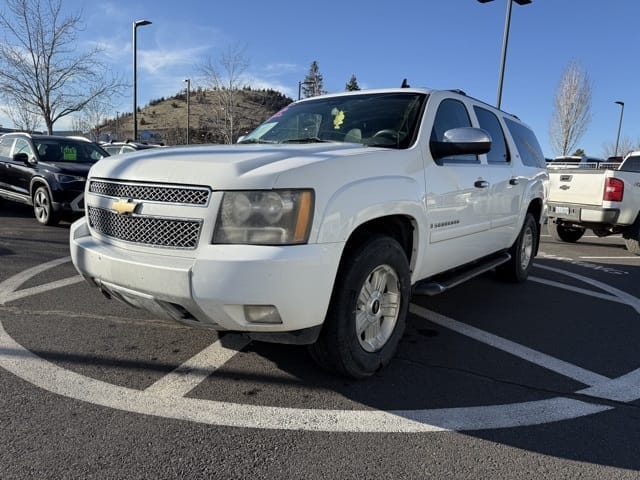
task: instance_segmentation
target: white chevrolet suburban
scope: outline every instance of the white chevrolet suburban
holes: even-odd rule
[[[357,378],[371,375],[390,361],[403,334],[411,293],[433,295],[490,269],[509,281],[524,282],[536,255],[548,181],[545,160],[533,132],[517,118],[457,91],[400,88],[342,93],[304,99],[282,109],[234,145],[210,145],[147,150],[98,162],[91,170],[85,191],[86,216],[72,225],[69,242],[76,270],[107,296],[186,324],[244,333],[257,340],[307,345],[317,364],[336,373]]]
[[[602,237],[617,234],[623,235],[627,249],[636,255],[640,255],[640,151],[628,153],[622,162],[606,163],[561,163],[549,166],[548,231],[554,239],[565,242],[577,242],[589,227],[596,235]]]

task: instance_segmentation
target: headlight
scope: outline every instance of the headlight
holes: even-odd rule
[[[83,182],[85,182],[87,178],[80,176],[76,176],[64,174],[57,174],[55,175],[59,183]]]
[[[247,191],[225,192],[222,201],[213,237],[213,244],[249,244],[272,245],[301,244],[308,241],[313,213],[314,194],[312,190],[274,190],[270,191]]]

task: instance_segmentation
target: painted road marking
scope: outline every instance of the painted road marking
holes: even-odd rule
[[[528,280],[535,282],[578,293],[610,301],[625,304],[627,303],[625,301],[615,296],[598,292],[595,291],[569,285],[554,281],[545,279],[538,277],[534,277],[530,276]]]
[[[640,256],[581,256],[577,258],[584,259],[593,259],[614,260],[640,260]]]
[[[581,368],[537,351],[469,325],[450,318],[419,306],[413,304],[409,307],[411,312],[427,320],[456,332],[525,360],[538,366],[591,386],[600,384],[609,381],[609,378]]]
[[[640,368],[615,379],[608,378],[562,361],[427,310],[412,304],[411,309],[426,314],[429,321],[435,320],[446,326],[534,363],[585,383],[589,387],[578,392],[592,397],[594,402],[586,402],[561,396],[544,400],[497,405],[432,409],[376,411],[307,409],[250,405],[184,397],[189,391],[210,373],[218,369],[226,358],[242,347],[240,338],[231,346],[225,341],[225,347],[209,347],[145,390],[140,390],[114,385],[69,371],[39,357],[15,341],[5,330],[0,321],[0,366],[26,381],[53,393],[107,407],[131,412],[216,425],[256,428],[342,432],[430,432],[446,430],[478,430],[533,425],[576,418],[610,410],[614,407],[596,403],[596,398],[629,402],[640,398]],[[616,297],[640,313],[640,300],[618,289],[583,276],[536,264],[535,266],[566,275],[594,286]],[[0,284],[0,298],[7,298],[7,292],[15,290],[30,277],[22,272],[20,282],[14,277]],[[33,272],[43,271],[34,266]]]
[[[71,261],[71,257],[64,257],[31,268],[19,273],[0,283],[0,306],[8,302],[54,289],[82,282],[83,278],[79,275],[22,290],[16,291],[23,283],[35,276],[45,271],[67,262]]]
[[[218,340],[163,377],[147,388],[145,392],[166,396],[175,396],[182,397],[186,395],[210,375],[220,368],[237,353],[250,343],[250,339],[244,336],[235,334],[225,334],[224,339],[224,346],[222,341]]]

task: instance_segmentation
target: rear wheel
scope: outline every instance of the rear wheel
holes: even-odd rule
[[[570,243],[576,243],[583,235],[586,229],[579,227],[567,226],[560,223],[556,223],[555,219],[549,219],[547,226],[548,231],[552,238],[559,241]]]
[[[344,259],[339,271],[325,323],[319,338],[309,349],[312,357],[323,368],[338,374],[354,378],[363,378],[371,375],[389,363],[396,351],[404,330],[410,297],[410,275],[407,257],[397,241],[385,236],[373,236]]]
[[[496,272],[501,279],[508,281],[519,283],[526,280],[532,265],[537,247],[538,235],[538,225],[531,213],[527,213],[521,230],[519,235],[509,251],[512,259],[496,268]]]
[[[44,225],[51,226],[58,223],[58,218],[53,209],[52,201],[47,188],[44,186],[40,186],[35,191],[33,197],[33,205],[34,215],[37,221]]]

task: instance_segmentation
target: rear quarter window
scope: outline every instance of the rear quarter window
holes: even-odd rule
[[[519,152],[522,163],[527,166],[545,168],[546,166],[545,158],[536,137],[532,130],[525,126],[508,118],[503,118]]]

